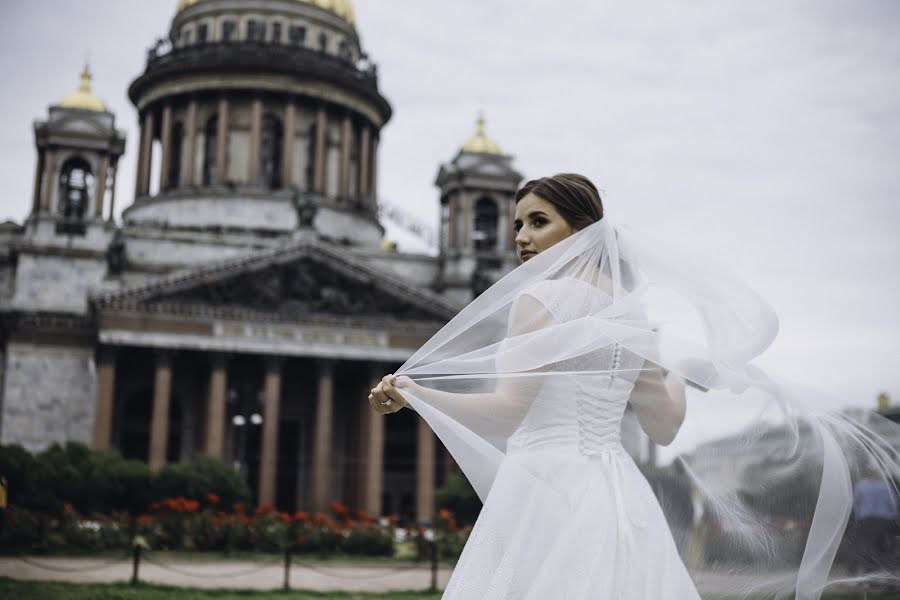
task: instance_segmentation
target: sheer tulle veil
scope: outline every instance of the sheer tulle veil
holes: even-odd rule
[[[885,480],[896,492],[900,463],[900,426],[874,414],[852,417],[844,413],[821,409],[822,392],[784,382],[752,362],[773,342],[779,327],[774,310],[725,266],[612,225],[606,216],[520,265],[470,303],[397,370],[399,391],[442,440],[483,501],[487,497],[510,440],[541,389],[552,389],[553,381],[579,375],[634,382],[634,362],[614,363],[613,369],[596,369],[589,356],[610,346],[645,359],[642,368],[675,372],[688,382],[687,411],[680,431],[700,431],[716,441],[677,459],[676,471],[688,485],[687,501],[661,492],[659,500],[686,565],[696,574],[719,577],[734,594],[815,598],[844,571],[832,566],[846,542],[853,497],[852,486],[864,473]],[[540,287],[540,303],[522,301]],[[897,572],[869,576],[899,579]],[[710,412],[727,417],[710,420]]]

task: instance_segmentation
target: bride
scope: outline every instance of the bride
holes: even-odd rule
[[[446,446],[485,504],[442,597],[466,599],[700,599],[670,530],[677,527],[691,534],[692,567],[730,594],[820,598],[847,525],[852,498],[851,480],[862,468],[874,469],[894,487],[898,470],[897,450],[885,442],[885,430],[816,409],[806,394],[769,376],[750,362],[771,344],[778,329],[774,312],[761,298],[725,270],[610,225],[596,187],[582,175],[562,174],[527,182],[516,195],[515,241],[523,263],[469,304],[393,374],[386,375],[368,397],[372,408],[383,415],[407,408],[417,410]],[[679,471],[690,480],[693,504],[703,509],[689,520],[661,494],[659,499],[620,442],[620,426],[628,405],[651,441],[667,446],[702,404],[689,401],[684,382],[709,392],[737,416],[751,404],[758,410],[722,448],[724,460],[696,463],[679,459]],[[887,432],[900,441],[899,427]]]

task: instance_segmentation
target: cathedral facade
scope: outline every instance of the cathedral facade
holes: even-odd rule
[[[393,110],[379,89],[377,66],[362,49],[350,0],[181,0],[167,36],[149,49],[145,69],[127,89],[140,123],[140,139],[129,141],[129,156],[138,165],[134,190],[117,189],[117,166],[125,157],[126,141],[103,102],[92,93],[87,67],[79,89],[50,107],[46,119],[35,123],[36,162],[31,213],[24,224],[0,224],[0,292],[2,367],[0,440],[36,450],[72,439],[148,462],[153,469],[203,453],[233,464],[245,475],[260,504],[323,510],[334,499],[375,514],[395,513],[425,522],[433,517],[434,491],[453,467],[452,460],[417,413],[405,410],[384,419],[369,408],[365,397],[381,376],[395,369],[472,298],[518,263],[513,238],[514,193],[523,178],[485,132],[483,122],[450,162],[438,167],[436,202],[440,202],[439,254],[398,253],[384,242],[377,203],[379,137]],[[128,205],[115,221],[116,201],[124,195]]]

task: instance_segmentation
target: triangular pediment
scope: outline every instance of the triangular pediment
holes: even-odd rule
[[[295,246],[261,253],[165,277],[152,283],[95,298],[97,309],[126,309],[175,314],[200,314],[242,319],[298,322],[325,317],[390,320],[445,322],[454,316],[455,309],[434,293],[415,288],[391,275],[374,269],[336,248],[321,242],[306,242]]]

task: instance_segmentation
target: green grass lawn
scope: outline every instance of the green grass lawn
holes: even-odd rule
[[[249,600],[367,600],[371,599],[412,600],[438,600],[441,594],[424,592],[395,592],[379,594],[348,593],[257,591],[203,590],[144,584],[133,586],[126,584],[78,584],[47,582],[21,581],[0,577],[0,598],[22,600]],[[888,600],[898,597],[894,594],[870,593],[866,595],[859,594],[823,596],[827,600]]]

